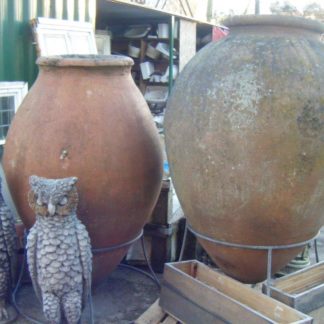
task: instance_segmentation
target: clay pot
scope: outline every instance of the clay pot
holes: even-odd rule
[[[4,150],[3,164],[8,185],[19,213],[27,229],[33,225],[35,217],[28,205],[27,198],[29,176],[33,174],[49,178],[58,178],[76,176],[80,179],[77,184],[80,200],[77,214],[89,231],[93,248],[105,248],[127,242],[138,235],[153,209],[160,191],[162,175],[162,155],[158,135],[146,102],[131,78],[130,72],[133,61],[129,58],[117,56],[60,56],[37,59],[40,70],[38,78],[17,112],[9,131]],[[94,280],[98,282],[114,269],[127,252],[129,245],[111,252],[94,255]]]
[[[324,32],[324,26],[318,22],[292,17],[268,16],[243,16],[233,18],[226,23],[230,28],[230,35],[220,42],[210,44],[197,53],[178,78],[167,106],[165,129],[167,152],[175,188],[190,224],[195,231],[216,240],[243,245],[264,246],[278,246],[302,242],[315,236],[323,224],[324,190],[324,44],[319,41],[320,34]],[[227,274],[244,282],[257,282],[266,278],[267,252],[227,247],[200,239],[201,243],[215,262]],[[292,259],[302,248],[275,250],[272,271],[277,271]]]

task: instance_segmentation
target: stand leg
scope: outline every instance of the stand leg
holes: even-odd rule
[[[315,239],[314,242],[315,255],[316,259],[316,263],[319,263],[319,256],[318,252],[317,239]]]
[[[271,277],[272,263],[272,248],[268,248],[267,261],[267,279],[266,283],[267,289],[267,296],[270,296]]]
[[[188,228],[187,225],[187,220],[185,223],[185,227],[183,237],[182,246],[181,244],[181,249],[179,257],[179,260],[177,261],[182,261],[184,252],[187,239]]]

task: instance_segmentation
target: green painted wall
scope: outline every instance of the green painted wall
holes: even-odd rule
[[[42,17],[73,20],[78,21],[87,21],[95,23],[96,4],[96,0],[0,0],[0,81],[24,81],[28,82],[30,87],[34,81],[37,75],[37,67],[35,63],[36,57],[30,25],[30,20],[37,17]]]

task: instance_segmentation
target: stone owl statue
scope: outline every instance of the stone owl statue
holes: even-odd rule
[[[0,323],[6,323],[12,321],[16,317],[16,313],[13,307],[9,304],[11,293],[11,288],[14,282],[16,270],[17,254],[17,236],[15,228],[15,220],[13,215],[3,199],[1,187],[2,178],[0,178]]]
[[[60,323],[63,315],[69,324],[76,323],[80,320],[82,310],[91,291],[92,254],[89,236],[85,227],[77,217],[76,212],[78,201],[78,195],[76,187],[77,178],[73,177],[61,179],[48,179],[32,175],[29,180],[31,189],[28,195],[29,205],[36,213],[36,220],[27,237],[27,261],[34,289],[43,306],[43,311],[46,318],[50,323]]]

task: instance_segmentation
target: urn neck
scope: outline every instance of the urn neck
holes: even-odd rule
[[[277,36],[281,36],[287,34],[291,35],[293,34],[298,35],[302,34],[307,37],[319,38],[324,32],[324,24],[317,21],[300,17],[296,17],[276,15],[247,15],[245,16],[235,16],[231,17],[224,22],[224,25],[230,28],[231,34],[273,34]]]
[[[129,74],[134,63],[132,59],[128,57],[124,56],[112,55],[60,55],[62,56],[57,56],[39,57],[36,63],[39,65],[41,71],[65,70],[69,69],[69,71],[83,70],[87,70],[93,72],[103,73],[107,74],[120,75]]]

